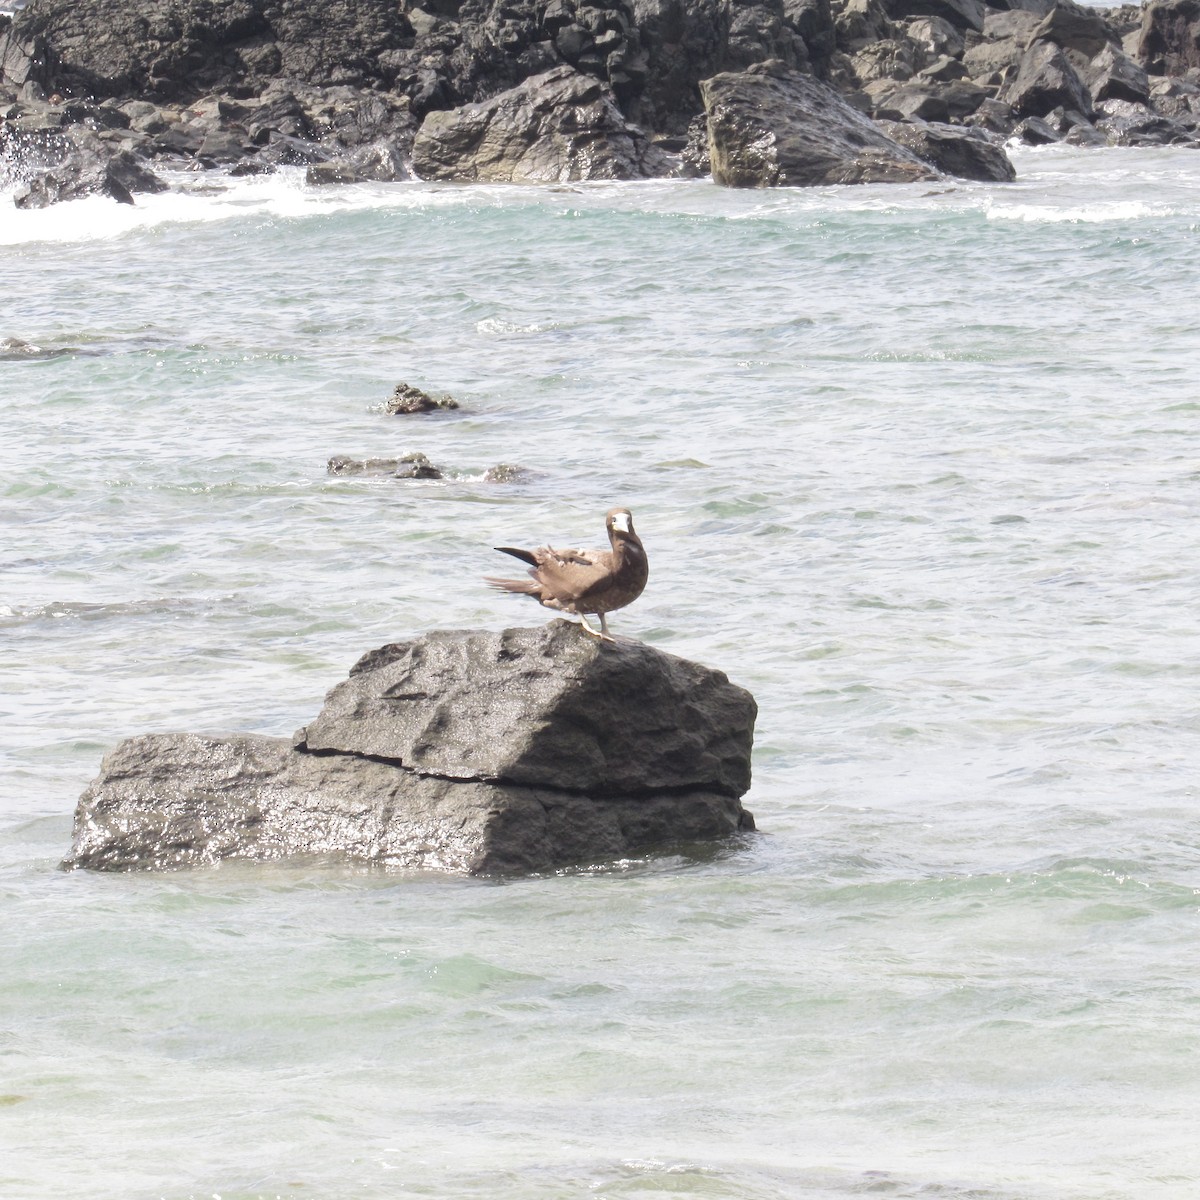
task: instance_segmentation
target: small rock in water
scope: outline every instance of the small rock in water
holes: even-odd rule
[[[65,866],[103,870],[159,870],[212,864],[226,858],[263,859],[319,855],[479,875],[539,872],[728,837],[755,824],[739,800],[748,788],[756,702],[720,672],[628,639],[604,644],[584,636],[574,623],[557,619],[542,627],[487,631],[440,631],[368,652],[328,696],[322,712],[291,740],[247,735],[157,734],[128,738],[109,754],[76,808],[73,844]]]
[[[443,395],[441,399],[436,399],[419,388],[405,383],[399,383],[386,405],[386,413],[393,415],[405,415],[444,410],[454,410],[460,406],[450,395]]]
[[[359,460],[344,456],[332,456],[327,462],[327,473],[334,475],[363,475],[388,476],[397,478],[440,479],[444,477],[444,473],[430,462],[426,455],[420,452],[413,452],[396,458],[371,458]]]
[[[394,478],[409,479],[442,479],[444,476],[442,471],[433,465],[423,453],[415,452],[401,457],[392,473]]]
[[[0,341],[0,358],[16,358],[37,357],[43,353],[41,348],[18,338],[5,338]]]
[[[483,481],[490,483],[512,483],[521,482],[527,479],[530,473],[525,467],[514,464],[499,464],[486,470]]]

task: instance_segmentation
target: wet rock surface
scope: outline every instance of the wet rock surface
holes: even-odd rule
[[[291,740],[243,735],[153,734],[128,739],[110,753],[78,804],[69,867],[111,870],[168,869],[212,864],[226,858],[334,857],[479,875],[535,872],[715,839],[754,827],[739,800],[749,786],[755,703],[721,673],[635,642],[597,643],[565,620],[497,633],[449,631],[379,648],[364,656],[328,697],[321,713]]]

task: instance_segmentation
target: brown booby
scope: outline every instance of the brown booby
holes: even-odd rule
[[[530,564],[529,580],[486,578],[486,582],[498,590],[531,596],[546,607],[580,616],[581,626],[591,636],[611,641],[605,615],[629,604],[641,594],[648,579],[648,562],[642,542],[634,530],[631,512],[623,507],[607,512],[606,524],[611,550],[554,549],[544,545],[532,551],[510,547],[494,548]],[[587,621],[585,614],[599,614],[601,627],[598,633]]]

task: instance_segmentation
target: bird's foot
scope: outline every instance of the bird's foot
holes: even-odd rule
[[[586,634],[600,641],[615,642],[615,639],[608,633],[606,629],[600,630],[596,630],[589,624],[584,616],[580,613],[580,627]]]

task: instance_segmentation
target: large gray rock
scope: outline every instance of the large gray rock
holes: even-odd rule
[[[1011,106],[1018,115],[1043,117],[1058,107],[1077,111],[1090,118],[1093,112],[1092,96],[1062,50],[1051,42],[1039,41],[1032,44],[1021,59],[1016,76],[1000,93],[998,98]]]
[[[539,629],[509,629],[502,633],[442,632],[372,651],[329,696],[323,711],[292,740],[236,735],[159,734],[130,738],[110,753],[78,804],[68,866],[110,870],[161,869],[208,864],[227,858],[266,859],[317,855],[480,874],[538,871],[720,837],[754,826],[739,800],[748,786],[755,701],[721,673],[634,642],[600,643],[585,637],[573,623],[559,620]]]
[[[707,117],[711,171],[715,182],[734,187],[803,186],[854,183],[911,182],[937,178],[930,165],[883,134],[873,122],[816,79],[780,69],[777,64],[763,64],[743,72],[721,74],[701,84]]]
[[[413,169],[424,180],[479,182],[554,182],[649,178],[668,174],[671,163],[640,130],[625,121],[609,88],[569,67],[559,67],[486,101],[445,112],[430,112],[418,132],[413,147]]]

